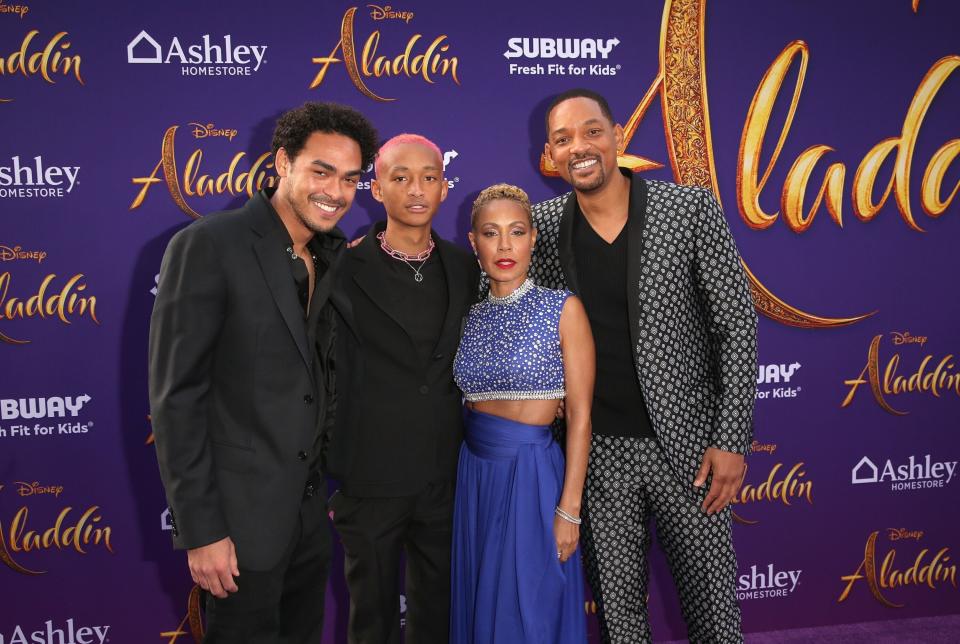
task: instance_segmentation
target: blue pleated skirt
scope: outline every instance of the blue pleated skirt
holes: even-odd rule
[[[454,517],[452,557],[451,643],[460,644],[580,644],[586,641],[583,583],[579,549],[566,563],[559,563],[553,529],[554,511],[562,490],[564,467],[563,453],[552,437],[549,426],[534,426],[483,413],[466,410],[465,439],[460,451]]]

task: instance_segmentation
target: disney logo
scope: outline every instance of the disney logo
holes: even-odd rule
[[[213,123],[202,124],[194,122],[188,124],[193,127],[192,134],[196,139],[200,139],[210,137],[224,137],[231,141],[238,133],[237,129],[216,128]]]
[[[4,245],[0,245],[0,261],[31,260],[35,260],[40,263],[49,255],[44,251],[24,251],[20,245],[17,245],[12,248]]]
[[[64,489],[63,486],[55,485],[50,485],[42,486],[36,481],[29,483],[20,481],[16,481],[18,495],[22,497],[26,497],[45,494],[51,494],[58,498]]]
[[[389,5],[382,7],[370,4],[368,6],[371,10],[371,18],[376,21],[388,19],[393,19],[402,20],[407,24],[414,18],[414,12],[410,11],[394,11],[392,6]]]
[[[896,332],[891,332],[891,336],[893,337],[893,345],[916,344],[924,345],[928,338],[925,336],[914,336],[907,332],[900,333]]]
[[[890,541],[894,541],[906,539],[913,539],[919,541],[923,536],[923,531],[913,530],[915,531],[910,531],[904,528],[888,528],[888,536]]]

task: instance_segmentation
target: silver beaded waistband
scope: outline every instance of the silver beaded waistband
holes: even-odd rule
[[[499,391],[481,392],[463,395],[465,399],[470,402],[477,402],[497,400],[552,400],[565,398],[565,388],[560,389],[529,391]]]

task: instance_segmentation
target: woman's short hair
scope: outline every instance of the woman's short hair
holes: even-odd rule
[[[489,203],[496,200],[507,200],[515,202],[523,209],[527,216],[528,222],[532,224],[531,217],[531,204],[527,193],[522,189],[514,185],[503,183],[499,183],[488,187],[481,191],[473,203],[471,213],[471,228],[475,227],[477,217],[480,211]]]

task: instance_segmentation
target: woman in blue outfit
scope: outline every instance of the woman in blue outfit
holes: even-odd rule
[[[467,402],[464,442],[460,452],[454,516],[452,567],[451,642],[458,644],[578,644],[586,641],[583,580],[578,549],[581,500],[590,443],[590,416],[595,370],[595,350],[588,320],[581,302],[569,292],[539,288],[526,277],[537,232],[531,225],[529,197],[518,187],[499,184],[482,191],[472,206],[470,241],[490,282],[490,294],[470,310],[454,365],[454,376]],[[563,400],[566,420],[566,461],[549,428]]]

